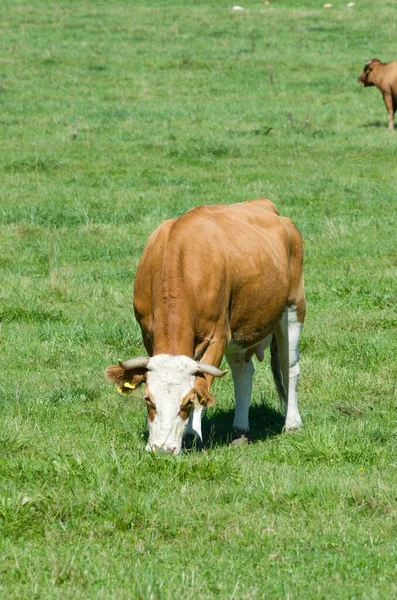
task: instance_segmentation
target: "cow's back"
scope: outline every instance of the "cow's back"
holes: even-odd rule
[[[149,354],[152,354],[152,338],[151,334],[153,317],[153,304],[154,300],[153,293],[156,287],[156,283],[160,280],[164,262],[164,252],[167,244],[169,232],[176,219],[169,219],[159,225],[148,238],[137,268],[134,287],[134,312],[137,320],[141,327],[145,346]]]
[[[390,90],[392,94],[393,98],[393,102],[395,110],[397,109],[397,61],[392,62],[388,63],[382,65],[383,69],[382,78],[382,89],[386,90],[386,91]]]
[[[252,343],[251,337],[261,339],[273,330],[287,304],[297,304],[299,313],[304,315],[304,299],[302,271],[303,263],[303,252],[301,235],[290,219],[281,217],[271,201],[266,199],[230,205],[216,205],[197,208],[194,231],[199,232],[204,230],[205,222],[211,223],[210,229],[212,235],[201,237],[198,232],[196,250],[201,249],[195,260],[199,263],[196,270],[199,275],[193,279],[192,296],[207,288],[208,292],[203,295],[203,299],[211,309],[211,320],[222,318],[222,311],[226,312],[231,338],[241,344]],[[200,310],[209,312],[203,303]]]
[[[165,222],[155,231],[149,239],[138,267],[135,288],[135,312],[143,330],[150,330],[153,315],[158,315],[158,321],[167,320],[167,313],[172,305],[174,322],[176,311],[186,323],[189,315],[194,314],[195,336],[204,338],[210,329],[216,327],[227,329],[226,335],[240,343],[250,343],[267,335],[279,319],[286,304],[294,301],[302,278],[302,248],[300,234],[289,219],[280,217],[274,205],[268,200],[256,200],[237,204],[203,206],[192,209],[177,219]]]

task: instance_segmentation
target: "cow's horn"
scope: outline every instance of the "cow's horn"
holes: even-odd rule
[[[211,375],[215,377],[220,377],[224,376],[227,372],[227,370],[223,371],[212,365],[205,363],[198,362],[198,371],[202,373],[205,373]]]
[[[119,366],[125,370],[129,370],[141,368],[147,368],[147,366],[149,359],[148,357],[135,357],[137,358],[130,359],[126,361],[123,361],[119,360],[118,362]]]

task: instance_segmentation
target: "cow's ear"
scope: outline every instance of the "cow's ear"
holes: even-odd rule
[[[189,417],[192,410],[195,406],[197,402],[197,396],[194,389],[191,389],[187,395],[183,399],[181,403],[179,415],[184,421]]]
[[[381,61],[377,58],[372,58],[372,59],[366,62],[364,68],[364,72],[370,72],[374,69],[373,68],[374,63],[378,63]]]
[[[209,384],[206,378],[202,373],[196,374],[194,390],[196,401],[201,407],[206,407],[208,408],[215,405],[216,402],[214,396],[210,393],[209,388]]]
[[[204,386],[196,386],[194,389],[198,403],[202,406],[206,407],[207,408],[214,406],[216,402],[214,396],[210,393],[209,389]]]
[[[186,409],[194,404],[196,400],[196,393],[194,388],[189,391],[189,392],[183,399],[181,403],[181,409]]]
[[[139,387],[142,383],[146,381],[146,369],[130,369],[128,370],[124,369],[118,365],[108,366],[105,372],[107,378],[112,382],[118,384],[118,391],[121,393],[130,393]]]

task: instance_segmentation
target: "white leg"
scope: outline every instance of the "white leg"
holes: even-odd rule
[[[233,428],[242,431],[249,431],[249,410],[252,388],[252,380],[254,369],[251,359],[247,364],[244,360],[244,354],[228,354],[226,358],[231,368],[234,386],[235,398],[236,405],[235,408],[235,414],[233,424]]]
[[[202,412],[203,408],[200,407],[192,411],[190,415],[188,424],[186,432],[187,435],[191,435],[199,438],[200,442],[202,442],[202,437],[201,420]]]
[[[302,422],[298,407],[297,391],[300,372],[299,361],[300,356],[299,347],[299,341],[302,327],[302,323],[297,320],[297,312],[295,307],[288,307],[288,329],[289,351],[289,374],[288,397],[288,404],[285,427],[287,431],[298,429],[302,426]]]
[[[276,330],[276,334],[279,358],[284,385],[288,399],[287,403],[285,427],[286,431],[293,431],[302,427],[302,421],[299,413],[297,397],[297,389],[300,370],[299,365],[299,341],[302,325],[297,318],[297,313],[295,307],[289,307],[283,317]]]

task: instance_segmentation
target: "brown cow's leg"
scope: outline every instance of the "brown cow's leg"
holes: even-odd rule
[[[389,131],[393,131],[394,127],[394,111],[392,95],[388,93],[385,93],[383,97],[384,99],[385,104],[388,111],[388,127]]]

